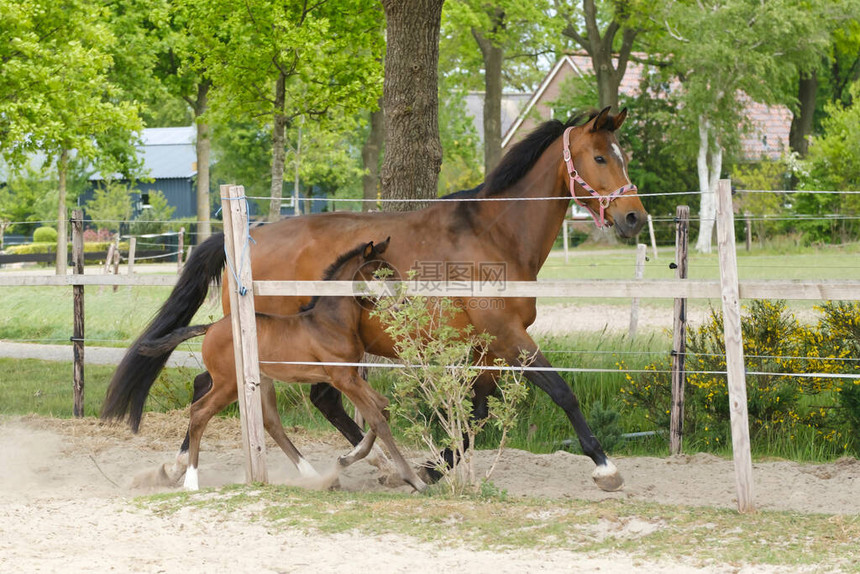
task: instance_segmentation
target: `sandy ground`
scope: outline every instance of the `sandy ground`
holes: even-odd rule
[[[131,486],[173,458],[186,421],[183,414],[146,415],[141,434],[134,436],[123,427],[102,425],[94,420],[73,421],[30,417],[0,420],[0,572],[104,572],[109,570],[144,572],[343,572],[380,571],[378,557],[386,556],[384,572],[630,572],[737,572],[739,568],[713,565],[703,568],[681,562],[652,563],[617,553],[590,556],[567,551],[477,551],[464,548],[445,550],[398,535],[366,536],[359,533],[320,536],[296,530],[270,532],[252,516],[226,518],[211,510],[188,508],[166,517],[136,506],[130,499],[155,489]],[[623,492],[601,493],[590,481],[592,465],[587,458],[562,452],[542,456],[508,449],[493,476],[493,482],[511,496],[571,497],[595,501],[620,497],[640,501],[735,508],[732,462],[705,455],[664,458],[619,458],[615,461],[627,480]],[[755,504],[761,509],[860,514],[860,461],[847,459],[826,465],[802,465],[785,461],[754,464]],[[238,421],[215,418],[204,439],[200,470],[202,488],[244,481]],[[322,472],[348,447],[341,437],[313,438],[291,430],[295,442]],[[361,461],[341,474],[340,483],[344,490],[385,490],[376,468]],[[294,483],[298,475],[271,443],[267,460],[271,483]],[[479,453],[478,468],[488,465],[489,453]],[[770,572],[783,570],[756,566],[743,571]]]

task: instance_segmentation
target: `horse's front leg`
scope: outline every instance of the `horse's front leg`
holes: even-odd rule
[[[584,454],[593,460],[597,467],[591,476],[599,488],[606,491],[616,491],[623,487],[623,478],[615,466],[608,458],[590,428],[580,408],[579,401],[567,383],[555,370],[530,337],[524,331],[505,346],[495,349],[511,366],[523,366],[520,358],[522,351],[526,351],[530,359],[525,366],[542,370],[526,370],[524,374],[529,381],[548,394],[555,403],[563,409],[575,429]],[[504,343],[498,340],[493,343]]]

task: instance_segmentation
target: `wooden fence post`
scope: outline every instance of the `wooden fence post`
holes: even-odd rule
[[[631,340],[635,338],[638,326],[638,322],[640,298],[635,296],[632,300],[629,327],[628,335]],[[644,244],[637,244],[637,251],[634,276],[635,280],[641,280],[644,274],[644,266],[646,258],[646,252],[647,246]]]
[[[742,337],[734,221],[732,205],[730,180],[720,180],[717,192],[717,241],[719,256],[722,307],[723,314],[730,416],[738,505],[739,512],[744,513],[754,511],[752,484],[752,475],[746,385],[744,367],[744,354]]]
[[[751,251],[751,215],[748,211],[744,213],[745,227],[745,246],[747,252]]]
[[[670,412],[670,454],[677,455],[681,453],[682,447],[685,386],[686,323],[686,298],[675,298],[674,305],[671,394],[672,400]],[[689,206],[682,205],[677,207],[676,214],[675,279],[687,279],[687,264],[689,217]]]
[[[184,244],[184,238],[185,228],[181,227],[179,231],[178,242],[177,266],[180,272],[183,264]]]
[[[115,248],[113,253],[112,268],[112,272],[115,276],[119,274],[119,267],[121,259],[120,246],[119,248],[120,240],[120,236],[118,233],[115,240]],[[115,293],[118,289],[119,285],[114,284],[112,288]]]
[[[565,261],[566,264],[569,263],[569,239],[568,220],[565,218],[562,223],[563,239],[563,246]]]
[[[225,248],[227,258],[232,330],[234,339],[234,353],[237,376],[238,395],[247,482],[267,482],[267,473],[265,457],[265,434],[262,415],[259,361],[249,248],[247,204],[242,186],[221,185],[221,190],[224,225]]]
[[[73,343],[73,380],[74,398],[73,413],[75,417],[84,417],[84,285],[73,285],[73,335],[71,339]],[[73,274],[78,275],[84,275],[84,269],[83,210],[77,209],[73,211],[71,224],[72,228],[72,244]]]
[[[650,239],[653,254],[655,261],[658,257],[658,254],[653,224],[652,217],[649,213],[647,217]]]
[[[136,245],[136,237],[130,237],[129,242],[128,262],[127,273],[128,275],[132,275],[135,261]]]

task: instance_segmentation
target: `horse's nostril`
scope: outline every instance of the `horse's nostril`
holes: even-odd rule
[[[636,228],[640,221],[639,215],[636,211],[628,212],[625,219],[627,224],[630,228]]]

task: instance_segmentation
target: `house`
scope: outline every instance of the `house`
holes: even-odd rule
[[[139,213],[149,202],[149,194],[154,191],[162,191],[169,205],[175,208],[173,218],[196,217],[196,177],[197,173],[196,150],[196,127],[188,127],[150,128],[144,129],[138,149],[139,158],[143,161],[142,179],[135,182],[135,213]],[[95,187],[105,178],[97,173],[89,178]],[[78,200],[82,205],[93,196],[87,192]]]
[[[593,71],[591,58],[581,54],[563,56],[547,75],[522,108],[518,116],[511,124],[509,129],[503,132],[502,146],[504,150],[535,128],[538,122],[552,119],[552,103],[558,99],[563,83],[572,76],[581,77],[592,75]],[[747,114],[753,129],[742,136],[741,144],[743,157],[750,161],[765,159],[779,159],[789,148],[789,136],[792,114],[785,106],[770,106],[754,102],[747,101]],[[645,65],[630,60],[619,87],[620,94],[635,95],[639,91],[640,81],[648,71]]]

